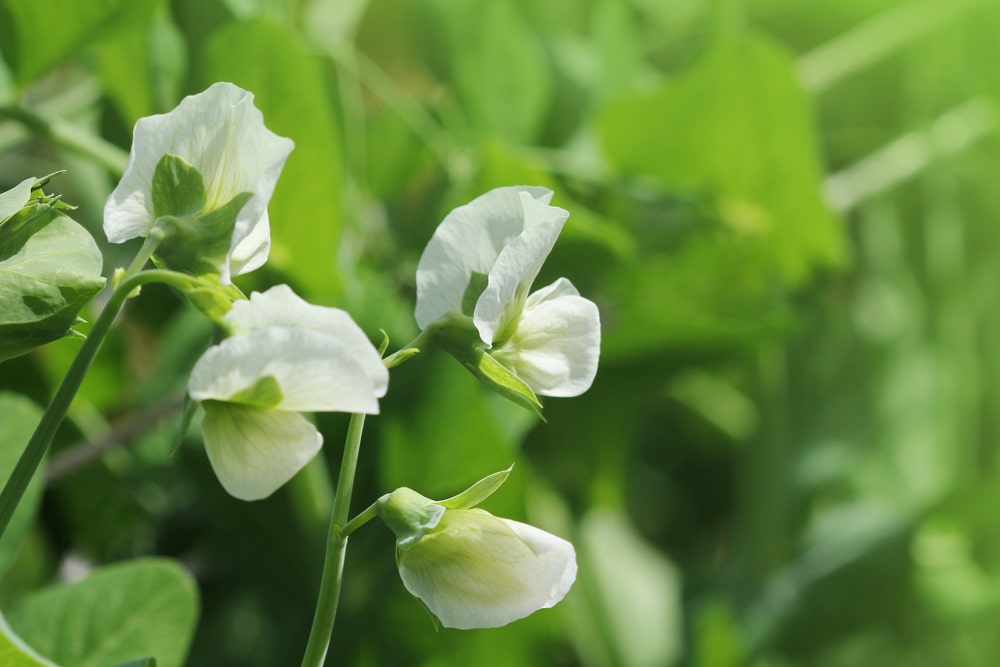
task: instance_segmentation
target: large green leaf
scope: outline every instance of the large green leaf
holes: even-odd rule
[[[38,655],[35,651],[25,644],[23,640],[13,632],[2,615],[0,613],[0,663],[6,667],[57,667],[55,664]]]
[[[41,3],[34,0],[1,0],[0,5],[0,48],[15,74],[18,83],[25,83],[68,57],[124,28],[147,19],[160,0],[90,0],[83,2],[76,0],[47,0]]]
[[[80,582],[49,587],[24,598],[9,613],[10,624],[24,640],[55,661],[76,667],[104,667],[152,655],[161,667],[180,667],[184,662],[197,620],[198,598],[195,582],[185,570],[171,560],[146,558],[100,568]]]
[[[341,163],[334,111],[328,99],[324,78],[316,59],[303,48],[302,40],[288,30],[265,19],[229,24],[209,38],[202,63],[197,68],[205,85],[218,80],[231,81],[255,93],[255,103],[262,111],[267,125],[272,131],[295,140],[295,147],[286,164],[269,207],[272,241],[269,266],[292,274],[295,283],[307,297],[327,299],[341,287],[335,260],[341,225]]]
[[[597,127],[609,160],[622,175],[654,177],[668,191],[710,197],[713,217],[747,244],[756,246],[781,269],[785,279],[793,285],[807,278],[815,266],[834,265],[843,259],[844,249],[840,229],[822,201],[820,165],[809,99],[796,82],[791,58],[763,38],[722,42],[711,48],[689,72],[653,91],[621,96],[601,114]]]
[[[25,397],[8,392],[1,392],[0,397],[0,479],[7,481],[17,461],[41,418],[42,413],[39,407]],[[36,473],[29,484],[0,542],[0,576],[4,573],[14,559],[24,536],[32,522],[40,500],[42,489],[40,475]]]
[[[36,347],[64,336],[76,320],[78,313],[103,287],[102,258],[95,242],[85,229],[59,211],[55,201],[42,198],[32,199],[28,205],[0,224],[0,346],[0,361],[22,354]]]

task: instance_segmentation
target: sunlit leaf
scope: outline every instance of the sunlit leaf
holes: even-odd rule
[[[817,267],[842,263],[845,253],[840,228],[821,200],[821,174],[809,99],[796,82],[790,57],[762,38],[735,42],[724,41],[714,45],[687,73],[653,91],[621,96],[601,114],[598,127],[607,156],[622,175],[651,176],[668,190],[710,197],[713,215],[726,229],[765,251],[793,284],[803,281]]]
[[[194,581],[186,571],[171,560],[146,558],[100,568],[78,583],[52,586],[25,597],[9,613],[10,625],[30,644],[59,662],[76,667],[102,667],[132,660],[137,656],[155,656],[159,667],[179,667],[184,664],[198,614],[198,596]]]
[[[0,613],[0,663],[6,667],[59,667],[53,663],[39,655],[11,630],[4,617]]]
[[[341,282],[336,262],[336,251],[341,229],[341,173],[340,148],[334,111],[328,99],[324,77],[316,59],[304,47],[301,39],[288,30],[264,18],[247,22],[228,24],[211,36],[196,70],[205,85],[219,80],[230,81],[254,93],[255,103],[262,111],[268,128],[293,140],[296,146],[286,164],[269,206],[272,245],[268,265],[275,269],[294,272],[295,283],[307,297],[327,299],[339,290]],[[252,51],[245,48],[247,44],[257,45]]]
[[[147,20],[158,0],[90,0],[84,3],[73,0],[51,0],[41,3],[30,0],[4,0],[0,5],[0,46],[19,83],[25,83],[65,59],[78,54],[87,47],[129,26]]]
[[[536,138],[548,107],[550,92],[547,64],[537,39],[510,3],[492,2],[482,6],[482,14],[467,28],[475,32],[476,37],[468,42],[468,51],[455,57],[455,85],[473,126],[485,133],[499,136],[512,142],[530,141]]]

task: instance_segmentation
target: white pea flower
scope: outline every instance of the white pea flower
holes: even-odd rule
[[[287,285],[278,285],[262,293],[253,293],[248,301],[237,301],[222,320],[235,334],[209,349],[195,364],[188,386],[190,397],[204,404],[203,437],[209,460],[224,488],[235,497],[248,501],[267,497],[285,483],[320,451],[323,436],[298,412],[325,411],[378,414],[378,399],[387,393],[388,373],[377,350],[347,313],[339,309],[315,306],[301,299]]]
[[[561,397],[580,395],[590,387],[597,370],[600,342],[599,311],[593,302],[582,297],[565,277],[530,294],[531,287],[569,215],[566,210],[549,205],[553,193],[545,188],[521,186],[494,189],[449,213],[435,231],[421,257],[417,271],[416,321],[423,331],[445,317],[459,315],[470,316],[480,339],[492,356],[538,394]]]
[[[433,615],[446,627],[466,629],[499,627],[527,616],[540,609],[552,607],[565,597],[575,580],[577,569],[575,550],[569,542],[530,525],[497,517],[481,509],[452,509],[445,506],[449,501],[434,502],[405,487],[383,496],[378,503],[379,513],[397,536],[397,566],[406,590],[421,600]]]
[[[197,202],[193,210],[182,211],[202,225],[219,224],[218,216],[210,221],[204,216],[227,209],[222,247],[213,250],[210,263],[225,285],[232,277],[257,269],[266,261],[270,246],[270,237],[267,207],[284,164],[294,145],[292,141],[274,134],[265,127],[262,113],[253,105],[253,94],[230,83],[219,82],[201,93],[187,97],[172,111],[143,118],[136,122],[130,156],[123,177],[106,202],[104,214],[104,230],[110,242],[120,243],[132,238],[149,236],[159,218],[179,215],[178,211],[157,211],[153,177],[165,156],[177,157],[201,177],[202,182],[184,203]],[[162,255],[176,255],[182,251],[164,249]],[[189,245],[198,245],[199,240],[190,238],[183,239]],[[199,249],[188,247],[183,252],[192,253]]]

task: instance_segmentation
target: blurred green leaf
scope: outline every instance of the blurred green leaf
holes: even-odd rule
[[[86,48],[127,27],[147,20],[160,0],[89,0],[85,3],[74,0],[51,0],[41,3],[30,0],[3,0],[0,5],[0,49],[14,72],[18,83],[24,84],[65,59],[77,55]]]
[[[103,287],[101,254],[94,240],[86,230],[58,210],[56,201],[50,202],[35,198],[32,203],[5,221],[0,228],[0,313],[4,314],[0,326],[0,361],[23,354],[34,348],[64,336],[76,321],[78,313]]]
[[[517,443],[506,432],[505,425],[518,420],[509,413],[527,414],[519,407],[505,400],[491,403],[476,381],[454,359],[438,352],[430,352],[393,371],[394,379],[419,363],[422,367],[421,375],[425,383],[419,395],[408,397],[406,409],[385,409],[383,443],[379,458],[380,485],[384,490],[404,486],[411,487],[430,497],[449,497],[458,488],[475,482],[491,471],[506,468],[517,456]],[[517,475],[504,485],[504,491],[490,499],[491,503],[511,496],[511,491],[520,488],[523,480]],[[491,506],[499,515],[505,512]]]
[[[28,646],[11,630],[2,614],[0,614],[0,663],[6,667],[58,667],[53,663],[40,656]]]
[[[462,51],[453,60],[456,90],[473,127],[486,134],[496,135],[514,143],[531,142],[536,138],[548,109],[551,94],[548,65],[538,41],[512,3],[492,2],[483,4],[481,15],[463,28],[473,32]]]
[[[683,641],[680,596],[681,581],[677,569],[663,554],[644,542],[624,516],[613,511],[595,510],[582,519],[581,560],[590,567],[582,575],[593,588],[597,605],[615,655],[622,667],[661,667],[674,664],[680,655]]]
[[[285,166],[268,209],[272,242],[269,267],[289,272],[305,297],[328,301],[343,288],[336,262],[338,243],[342,227],[340,142],[336,130],[336,115],[329,101],[324,76],[318,62],[295,33],[266,19],[227,24],[212,35],[196,68],[201,82],[206,86],[218,80],[230,81],[252,92],[269,128],[278,134],[291,138],[296,145]]]
[[[713,46],[689,72],[653,91],[622,96],[609,105],[598,118],[598,129],[609,160],[621,174],[654,177],[665,189],[696,195],[710,195],[715,214],[724,227],[756,246],[777,264],[788,283],[799,284],[817,267],[841,264],[845,256],[840,227],[822,202],[820,165],[809,99],[797,84],[790,57],[760,37],[738,42],[724,41]]]
[[[19,458],[42,416],[42,410],[33,402],[22,396],[8,392],[0,392],[0,479],[8,480]],[[40,501],[42,491],[41,474],[37,471],[28,486],[0,542],[0,576],[5,573],[15,557],[25,535],[32,523]]]
[[[187,55],[184,37],[162,10],[151,22],[132,26],[115,37],[102,43],[98,51],[99,75],[106,92],[118,109],[127,128],[131,126],[141,117],[164,111],[173,106],[180,93],[180,84],[187,67]]]
[[[102,667],[135,659],[135,655],[155,655],[160,667],[179,667],[184,664],[198,614],[198,593],[194,582],[186,571],[171,560],[146,558],[97,569],[85,579],[76,583],[52,586],[27,596],[12,609],[9,615],[10,625],[28,642],[59,662],[78,667]]]

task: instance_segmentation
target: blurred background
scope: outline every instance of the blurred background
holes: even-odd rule
[[[580,578],[563,604],[496,631],[441,631],[397,579],[390,531],[374,523],[353,536],[329,665],[666,667],[930,665],[992,666],[1000,663],[1000,308],[997,103],[1000,99],[1000,6],[989,0],[128,0],[0,0],[0,191],[29,177],[67,169],[50,184],[102,245],[107,276],[137,249],[107,245],[101,230],[102,205],[124,168],[133,123],[223,79],[252,90],[269,128],[297,142],[270,206],[273,251],[266,268],[236,281],[246,292],[284,281],[313,302],[346,308],[375,340],[383,327],[394,350],[413,337],[414,272],[422,247],[448,210],[497,185],[547,185],[572,216],[537,282],[567,277],[602,309],[601,371],[581,398],[545,401],[546,424],[484,389],[455,360],[434,349],[394,370],[381,416],[368,420],[355,496],[356,511],[400,484],[442,498],[515,461],[514,475],[484,507],[571,539],[578,549]],[[321,457],[274,497],[251,505],[226,496],[211,472],[195,424],[179,448],[172,447],[188,371],[212,337],[209,324],[166,288],[148,287],[118,321],[54,445],[37,516],[19,550],[3,560],[0,606],[6,610],[48,582],[97,565],[153,553],[178,559],[197,577],[202,605],[188,665],[249,667],[297,664],[308,634],[346,417],[317,415],[326,443]],[[64,339],[0,366],[0,387],[45,405],[79,346]]]

